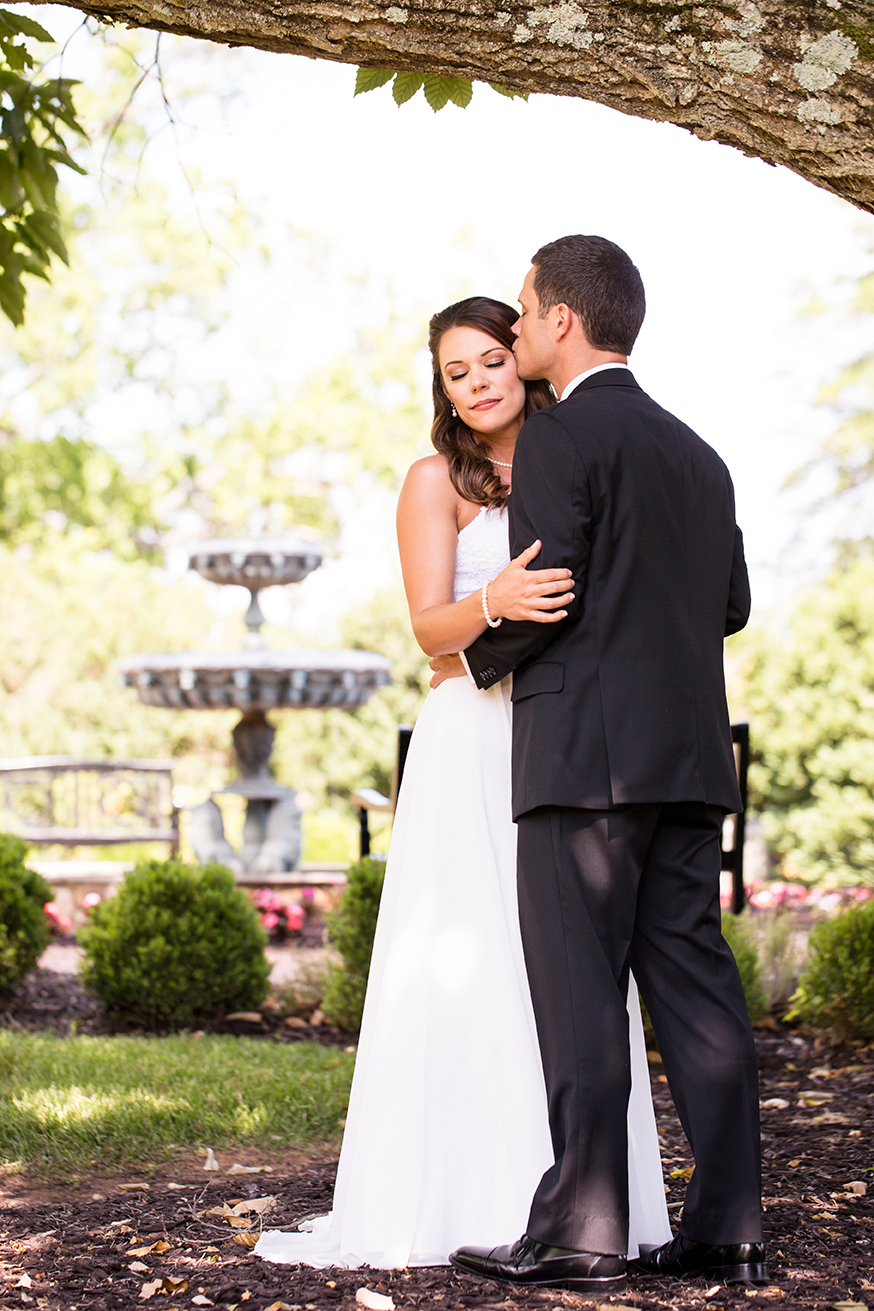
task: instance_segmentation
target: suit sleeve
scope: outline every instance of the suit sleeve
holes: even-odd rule
[[[728,601],[725,633],[726,637],[744,628],[748,621],[751,607],[751,595],[747,568],[744,555],[743,540],[740,528],[736,526],[733,558]]]
[[[576,447],[563,425],[548,412],[539,412],[527,421],[515,445],[513,491],[510,500],[510,550],[513,558],[539,538],[543,548],[528,567],[532,570],[565,567],[572,571],[575,600],[568,605],[568,617],[554,624],[505,621],[499,629],[489,629],[464,651],[468,667],[479,689],[488,688],[526,661],[540,654],[558,635],[560,630],[579,616],[589,555],[589,533],[591,522],[591,503],[585,469]]]

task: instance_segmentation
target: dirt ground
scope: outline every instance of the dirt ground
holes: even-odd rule
[[[527,1291],[462,1276],[445,1267],[404,1271],[324,1271],[267,1265],[247,1248],[260,1226],[285,1227],[330,1208],[335,1162],[326,1159],[272,1158],[270,1173],[228,1175],[230,1164],[266,1165],[251,1153],[217,1152],[222,1170],[208,1174],[191,1158],[138,1179],[95,1178],[74,1187],[38,1187],[20,1176],[0,1178],[0,1309],[36,1307],[54,1311],[111,1311],[151,1304],[158,1311],[213,1305],[250,1311],[351,1311],[362,1288],[390,1297],[398,1308],[428,1307],[440,1311],[602,1306],[675,1309],[780,1306],[790,1309],[874,1308],[874,1164],[870,1144],[874,1047],[837,1046],[818,1036],[781,1025],[756,1030],[760,1058],[767,1245],[773,1283],[762,1289],[728,1288],[699,1279],[682,1283],[630,1277],[625,1296],[599,1300],[557,1290]],[[657,1057],[650,1063],[670,1212],[678,1216],[690,1160]],[[0,1022],[27,1029],[50,1025],[53,999],[47,996],[41,1026],[32,1010],[8,1008]],[[101,1031],[99,1016],[81,1014],[78,1031]],[[123,1186],[141,1182],[149,1187],[127,1192]]]

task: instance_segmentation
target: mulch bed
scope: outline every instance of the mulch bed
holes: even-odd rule
[[[26,1032],[50,1032],[64,1037],[76,1034],[92,1036],[136,1032],[114,1024],[97,1000],[85,993],[77,976],[40,968],[35,970],[0,999],[0,1026]],[[277,1000],[275,989],[262,1009],[247,1019],[227,1019],[209,1024],[208,1032],[239,1036],[266,1037],[287,1042],[316,1041],[326,1045],[348,1046],[356,1037],[323,1022],[315,1025],[298,1016],[289,1018]]]
[[[698,1280],[680,1283],[631,1277],[624,1296],[598,1300],[558,1290],[528,1291],[461,1276],[444,1267],[403,1271],[320,1271],[267,1265],[237,1240],[246,1233],[209,1209],[271,1194],[277,1203],[264,1217],[269,1227],[289,1227],[303,1217],[330,1209],[335,1163],[326,1160],[275,1161],[272,1174],[205,1175],[198,1167],[168,1166],[149,1176],[147,1192],[123,1192],[117,1179],[91,1180],[86,1186],[39,1188],[13,1176],[0,1185],[4,1213],[0,1223],[0,1308],[40,1307],[53,1311],[104,1311],[150,1305],[162,1311],[209,1305],[255,1311],[353,1309],[362,1287],[391,1296],[398,1308],[426,1307],[441,1311],[558,1307],[632,1306],[644,1310],[770,1306],[824,1310],[843,1304],[874,1308],[874,1213],[870,1199],[846,1188],[857,1181],[874,1188],[870,1142],[874,1047],[843,1046],[785,1025],[757,1029],[761,1073],[767,1243],[773,1283],[764,1289],[728,1288]],[[651,1068],[671,1215],[678,1215],[690,1158],[656,1057]],[[0,1020],[31,1030],[52,1020],[52,984],[38,977]],[[99,1032],[100,1017],[81,1011],[77,1020],[78,1032]],[[42,1024],[36,1025],[34,1006],[44,1006]],[[219,1152],[225,1169],[234,1156]]]

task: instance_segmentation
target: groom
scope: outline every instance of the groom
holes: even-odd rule
[[[535,1191],[525,1236],[506,1248],[460,1248],[450,1259],[462,1270],[517,1283],[613,1293],[624,1288],[628,1234],[627,1114],[630,1080],[626,995],[631,968],[653,1024],[673,1098],[696,1161],[677,1237],[632,1263],[642,1273],[766,1283],[760,1215],[760,1158],[756,1056],[738,969],[720,933],[720,839],[724,815],[741,807],[724,688],[722,639],[743,627],[749,614],[749,589],[730,476],[716,452],[640,390],[626,363],[646,312],[639,271],[620,248],[601,237],[568,236],[539,249],[522,286],[515,355],[521,378],[550,380],[560,402],[528,418],[516,445],[510,506],[511,555],[541,539],[537,568],[569,567],[577,595],[559,626],[520,622],[485,632],[464,654],[469,673],[483,690],[513,671],[513,801],[518,830],[518,883],[521,927],[544,1067],[555,1161]],[[435,684],[456,671],[445,657],[435,662]]]

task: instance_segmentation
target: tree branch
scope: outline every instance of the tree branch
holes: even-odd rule
[[[99,5],[73,0],[71,6],[102,19],[225,43],[300,54],[370,67],[432,73],[500,83],[514,90],[583,97],[642,118],[675,123],[705,140],[717,140],[774,164],[780,164],[870,212],[874,212],[874,0],[728,0],[697,4],[672,0],[457,0],[403,0],[402,4],[373,0],[105,0]]]

